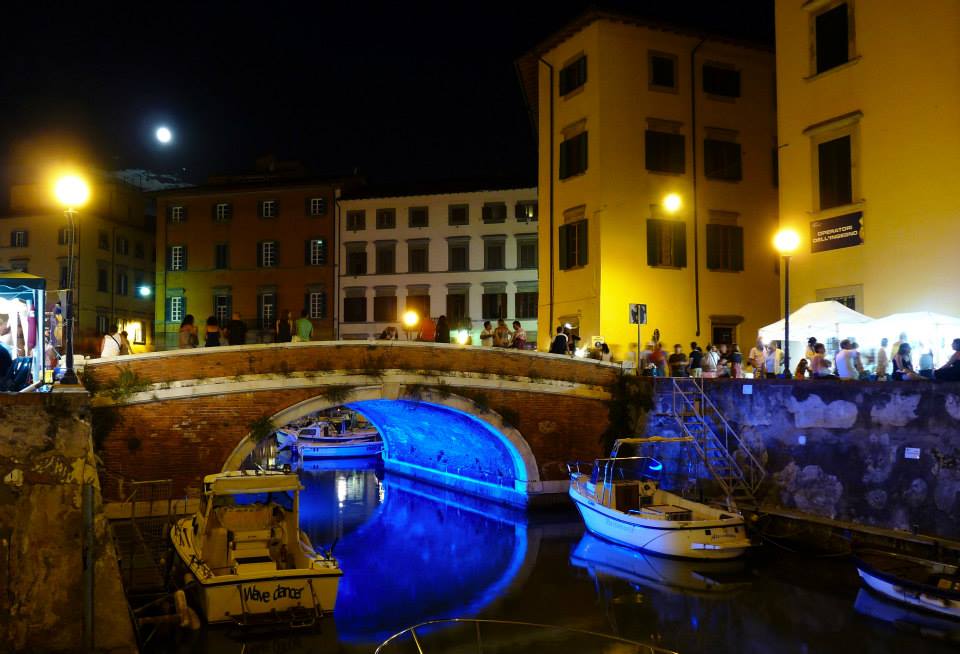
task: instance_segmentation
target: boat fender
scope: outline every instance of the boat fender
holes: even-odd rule
[[[643,495],[648,496],[652,496],[656,491],[656,485],[650,482],[644,482],[641,486],[641,491]]]

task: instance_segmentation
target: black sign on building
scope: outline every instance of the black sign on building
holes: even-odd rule
[[[862,211],[810,222],[810,231],[811,252],[815,253],[859,245],[863,243],[862,233],[863,229],[862,220]]]

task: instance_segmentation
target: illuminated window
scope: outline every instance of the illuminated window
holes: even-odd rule
[[[276,267],[278,264],[278,243],[275,241],[263,241],[258,244],[258,267],[267,268]]]
[[[587,79],[587,57],[584,54],[560,70],[559,77],[559,95],[563,96],[568,94],[584,85]]]
[[[259,216],[262,218],[275,218],[278,214],[278,204],[276,200],[264,200],[259,203],[260,207]]]
[[[230,221],[232,217],[232,204],[223,202],[225,203],[218,203],[214,205],[214,222],[222,223]]]
[[[681,268],[686,266],[686,226],[684,222],[658,219],[647,219],[647,257],[649,266]]]
[[[325,265],[327,261],[327,248],[326,241],[322,239],[312,239],[307,242],[307,252],[306,261],[307,265],[316,266]]]
[[[317,197],[315,198],[310,198],[308,202],[308,211],[310,216],[322,216],[326,214],[327,210],[327,206],[326,199],[321,197]]]
[[[523,222],[532,221],[536,221],[538,217],[538,204],[536,200],[528,201],[517,202],[515,206],[515,218],[519,221]]]

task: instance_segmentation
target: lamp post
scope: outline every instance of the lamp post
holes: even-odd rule
[[[407,336],[407,341],[411,340],[411,334],[416,328],[419,322],[419,316],[415,310],[408,310],[402,315],[402,320]]]
[[[74,245],[76,233],[76,209],[82,206],[87,202],[90,193],[89,188],[83,179],[75,175],[67,175],[59,179],[56,183],[54,191],[58,200],[63,207],[68,224],[68,251],[65,328],[66,369],[61,379],[61,384],[72,385],[79,384],[74,369],[73,334],[74,330],[73,321],[74,260]]]
[[[799,247],[800,239],[798,233],[791,229],[782,229],[774,236],[774,247],[784,259],[784,350],[784,373],[788,378],[790,374],[789,337],[790,303],[789,270],[791,254]]]

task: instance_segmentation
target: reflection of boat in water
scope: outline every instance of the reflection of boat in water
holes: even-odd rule
[[[380,456],[384,444],[375,428],[367,428],[345,429],[338,432],[335,426],[324,421],[320,421],[297,431],[296,448],[302,459],[321,458],[355,458]]]
[[[594,574],[604,574],[620,578],[631,583],[666,591],[708,595],[725,594],[737,591],[749,585],[750,581],[744,574],[744,565],[742,561],[721,560],[717,561],[669,558],[656,556],[608,542],[587,533],[582,538],[570,558],[570,564],[586,569]]]
[[[297,466],[299,470],[307,472],[316,471],[351,470],[352,471],[382,469],[383,463],[381,459],[374,457],[355,457],[357,458],[302,459]]]
[[[912,607],[960,620],[960,566],[925,559],[900,553],[880,550],[862,549],[855,553],[855,562],[860,576],[866,586],[885,597]]]
[[[649,457],[617,457],[620,445],[639,443],[645,439],[620,439],[615,442],[610,458],[595,460],[590,475],[580,472],[579,462],[570,466],[571,482],[569,492],[583,518],[588,530],[604,538],[630,547],[668,556],[702,559],[727,559],[742,556],[750,546],[742,516],[735,512],[722,510],[689,500],[659,488],[658,481],[662,468],[661,462]]]
[[[952,619],[938,616],[922,611],[917,611],[901,604],[886,600],[866,589],[861,588],[858,592],[854,606],[855,610],[861,614],[890,623],[898,629],[918,632],[926,636],[936,637],[947,641],[960,643],[960,623]]]
[[[269,622],[285,623],[294,626],[310,626],[323,614],[334,610],[342,570],[332,555],[315,552],[306,534],[299,529],[299,480],[295,475],[272,472],[237,471],[205,476],[199,511],[195,516],[178,521],[171,531],[171,539],[179,562],[196,582],[192,587],[197,593],[200,606],[208,622],[234,622],[244,626]]]

